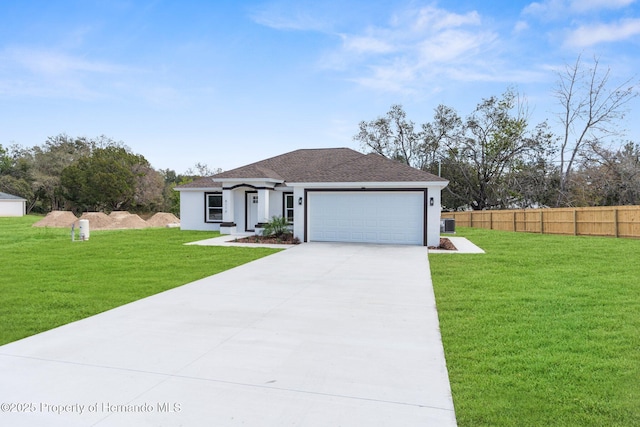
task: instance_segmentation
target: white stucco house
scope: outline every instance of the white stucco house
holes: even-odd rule
[[[26,215],[26,199],[13,195],[1,192],[0,193],[0,217],[20,217]]]
[[[295,236],[303,242],[318,241],[353,242],[438,246],[440,233],[441,191],[449,182],[437,176],[375,154],[363,154],[348,148],[330,148],[326,149],[303,149],[294,151],[204,178],[176,188],[180,193],[181,206],[180,211],[181,228],[187,230],[218,230],[223,234],[236,234],[250,232],[261,233],[261,229],[273,216],[281,216],[287,219]]]

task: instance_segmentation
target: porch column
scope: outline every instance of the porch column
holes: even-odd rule
[[[269,207],[270,189],[258,189],[258,221],[259,225],[262,225],[268,223],[270,219],[269,214]]]
[[[234,212],[234,195],[233,190],[229,189],[223,189],[222,199],[223,211],[223,221],[220,225],[220,234],[236,234],[236,224],[234,221],[235,217]]]

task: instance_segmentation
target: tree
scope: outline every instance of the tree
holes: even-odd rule
[[[164,200],[163,196],[164,182],[162,175],[156,171],[147,163],[141,163],[132,165],[132,169],[135,179],[135,183],[134,204],[136,209],[147,211],[155,211],[164,210]]]
[[[76,162],[62,171],[61,180],[67,199],[73,203],[76,209],[85,210],[122,210],[135,206],[135,198],[139,179],[149,165],[146,159],[142,156],[133,154],[123,147],[109,146],[95,149],[91,155],[82,157]]]
[[[405,113],[401,105],[393,105],[386,115],[369,122],[361,121],[359,125],[360,132],[354,138],[364,149],[421,169],[425,162],[421,132],[416,132],[414,122],[407,121]]]
[[[610,82],[610,68],[602,73],[599,68],[599,61],[595,57],[591,68],[584,68],[580,55],[573,66],[566,65],[564,71],[558,73],[557,85],[554,94],[560,107],[559,120],[562,126],[562,132],[559,152],[560,156],[560,183],[559,194],[556,204],[558,206],[570,203],[567,190],[569,185],[577,158],[586,147],[598,147],[604,140],[613,136],[621,136],[617,124],[626,115],[628,103],[638,95],[635,85],[629,79],[611,89]]]
[[[370,121],[360,122],[358,135],[353,136],[365,149],[433,173],[440,173],[450,181],[443,195],[443,205],[451,209],[461,208],[484,209],[512,206],[525,200],[527,204],[537,203],[530,198],[537,195],[527,187],[534,181],[519,180],[521,193],[508,186],[517,178],[520,171],[526,170],[530,175],[538,171],[534,166],[541,156],[546,156],[550,149],[553,137],[545,123],[539,124],[533,131],[529,131],[526,105],[514,90],[508,89],[502,96],[483,99],[469,116],[463,119],[451,108],[441,105],[435,109],[433,120],[422,125],[420,131],[416,132],[414,123],[406,119],[406,115],[399,105],[394,105],[386,116]]]
[[[35,146],[29,152],[33,166],[33,180],[32,185],[42,211],[57,210],[66,208],[66,201],[60,179],[63,169],[69,166],[82,157],[90,155],[94,145],[93,141],[84,137],[74,138],[63,133],[52,137],[48,137],[46,142],[41,146]],[[23,157],[27,157],[26,152]]]
[[[448,165],[456,171],[457,178],[450,190],[460,204],[467,205],[475,210],[510,206],[519,198],[508,185],[507,175],[512,175],[537,152],[545,151],[550,143],[551,134],[547,130],[546,124],[539,124],[532,133],[527,131],[528,120],[526,107],[514,90],[508,90],[500,97],[492,97],[482,100],[464,122],[462,132],[456,134],[456,138],[444,138],[443,142],[449,159]]]
[[[608,205],[628,205],[640,203],[640,145],[629,141],[616,151],[594,146],[574,173],[574,177],[568,189],[571,193],[572,203],[581,206]]]
[[[185,173],[185,175],[196,177],[204,177],[211,176],[218,173],[222,172],[222,169],[218,168],[212,169],[206,164],[198,162],[193,167],[188,169]]]
[[[4,175],[9,174],[9,172],[12,166],[11,158],[10,158],[6,149],[5,150],[1,143],[0,146],[0,175]]]

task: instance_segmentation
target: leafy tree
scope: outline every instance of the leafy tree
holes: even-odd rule
[[[483,99],[469,116],[463,119],[452,109],[442,105],[436,108],[433,121],[423,124],[420,131],[416,132],[414,122],[406,120],[406,115],[400,106],[394,105],[386,116],[369,122],[360,122],[360,132],[354,137],[364,148],[385,156],[434,173],[442,173],[450,182],[443,195],[443,205],[449,208],[461,208],[484,209],[508,206],[533,196],[531,190],[525,195],[509,186],[520,170],[537,171],[533,166],[539,153],[547,153],[551,146],[552,136],[544,122],[531,131],[527,130],[528,122],[526,107],[514,90],[507,90],[502,96]],[[520,186],[529,185],[523,179]],[[529,199],[526,203],[535,203]]]
[[[126,148],[111,146],[104,148],[96,148],[90,156],[82,157],[76,162],[62,171],[61,182],[65,190],[65,195],[74,205],[75,209],[106,210],[125,210],[135,205],[136,187],[137,181],[149,165],[144,157],[130,153]]]
[[[406,120],[406,114],[401,105],[393,105],[387,114],[369,122],[361,121],[359,125],[360,132],[354,136],[355,140],[360,142],[362,147],[373,152],[421,169],[425,161],[422,144],[422,134],[416,131],[414,122]]]
[[[12,165],[11,158],[10,158],[6,149],[0,144],[0,175],[10,174],[8,173],[10,172]]]
[[[136,209],[147,211],[155,211],[164,210],[164,199],[163,195],[164,185],[164,181],[162,175],[156,171],[148,164],[140,163],[133,165],[132,171],[135,177],[135,183],[134,204]]]

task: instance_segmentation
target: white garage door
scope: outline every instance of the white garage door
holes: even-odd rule
[[[307,197],[308,221],[307,225],[309,241],[358,242],[396,244],[410,244],[423,245],[425,219],[424,192],[393,192],[371,191],[369,192],[309,192]]]

